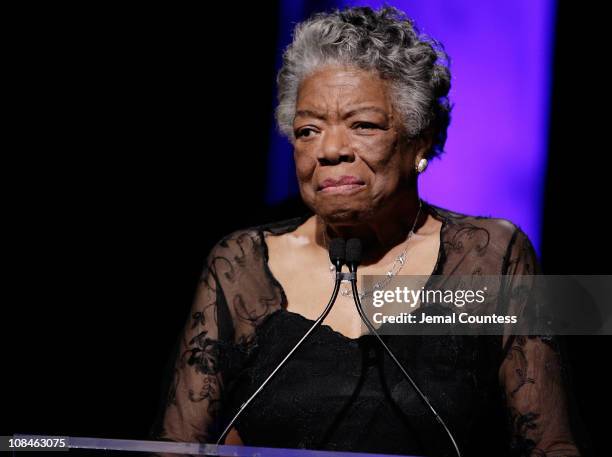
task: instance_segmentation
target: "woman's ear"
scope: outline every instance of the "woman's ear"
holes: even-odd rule
[[[420,158],[415,166],[415,170],[417,174],[421,174],[427,168],[428,164],[428,160],[424,158]]]
[[[416,148],[414,160],[414,169],[416,174],[420,174],[427,168],[428,162],[427,156],[428,156],[432,146],[433,141],[431,135],[421,135],[417,141]]]

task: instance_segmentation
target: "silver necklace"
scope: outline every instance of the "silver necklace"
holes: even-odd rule
[[[422,206],[422,202],[419,198],[419,209],[415,218],[411,229],[405,241],[406,245],[402,252],[396,257],[390,269],[385,274],[385,278],[381,281],[375,283],[372,289],[367,291],[361,292],[359,294],[360,300],[370,295],[375,291],[384,288],[402,269],[406,261],[406,254],[408,247],[408,243],[412,236],[421,212]],[[345,287],[341,289],[340,294],[346,297],[351,297],[354,295],[349,287]],[[335,276],[336,270],[334,265],[330,263],[329,269],[333,280],[335,281]],[[349,282],[349,280],[343,280],[343,282]]]

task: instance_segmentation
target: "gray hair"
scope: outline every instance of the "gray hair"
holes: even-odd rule
[[[279,103],[275,113],[279,131],[293,143],[294,137],[293,126],[299,85],[307,76],[323,66],[334,64],[347,65],[371,71],[377,71],[380,77],[389,81],[393,96],[394,107],[401,116],[408,138],[431,137],[432,145],[425,157],[432,158],[442,153],[446,140],[451,108],[447,95],[450,88],[449,58],[439,42],[419,32],[414,22],[398,9],[387,5],[376,11],[368,7],[356,7],[324,13],[318,13],[296,25],[292,42],[283,53],[283,63],[277,77]]]

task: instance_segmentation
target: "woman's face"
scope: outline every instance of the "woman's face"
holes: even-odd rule
[[[343,224],[354,224],[370,220],[395,201],[406,195],[402,191],[410,188],[414,185],[415,148],[406,140],[399,117],[393,108],[388,84],[375,73],[351,67],[333,66],[318,70],[302,82],[299,89],[294,124],[295,139],[294,154],[301,195],[305,203],[328,223]]]

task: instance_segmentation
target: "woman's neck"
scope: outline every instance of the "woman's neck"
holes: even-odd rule
[[[424,208],[419,211],[420,201],[417,194],[412,198],[399,199],[396,205],[390,205],[386,211],[382,211],[373,218],[357,224],[335,225],[326,223],[320,216],[316,216],[316,227],[315,232],[316,244],[325,249],[329,246],[329,241],[337,236],[347,239],[358,238],[362,241],[362,264],[366,265],[379,262],[395,247],[405,242],[413,226],[415,233],[428,217]],[[418,214],[418,219],[415,223]]]

